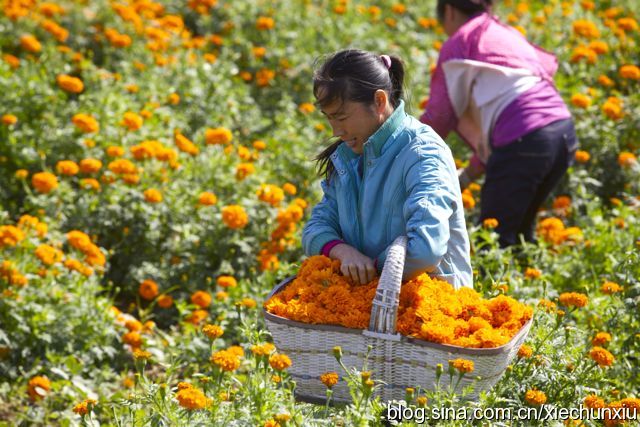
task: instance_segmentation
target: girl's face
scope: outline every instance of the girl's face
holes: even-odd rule
[[[333,132],[333,136],[341,139],[355,154],[363,154],[363,145],[378,129],[385,120],[377,111],[375,103],[370,105],[358,102],[337,100],[321,109],[322,113],[327,117]]]

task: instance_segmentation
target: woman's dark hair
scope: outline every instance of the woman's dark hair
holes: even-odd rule
[[[436,10],[438,19],[441,23],[444,19],[444,15],[445,5],[448,4],[464,13],[465,15],[470,16],[480,12],[490,11],[494,0],[438,0]]]
[[[363,103],[368,105],[374,103],[374,95],[377,90],[384,90],[388,95],[390,104],[395,108],[399,105],[403,95],[404,67],[402,62],[398,57],[375,54],[371,52],[354,49],[348,49],[330,55],[316,70],[313,77],[313,92],[318,104],[322,107],[329,105],[336,101],[343,102],[347,101]],[[329,158],[342,141],[338,140],[321,152],[315,159],[318,164],[318,174],[329,179],[335,169]]]

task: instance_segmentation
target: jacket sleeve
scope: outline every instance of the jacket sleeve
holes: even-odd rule
[[[406,234],[408,238],[406,258],[403,279],[408,280],[424,272],[430,272],[434,271],[447,251],[450,237],[449,221],[456,208],[456,194],[455,187],[457,183],[453,182],[452,174],[447,165],[446,156],[450,156],[445,148],[437,144],[420,144],[413,149],[414,159],[406,168],[405,183],[408,196],[404,204],[403,212],[406,223]],[[387,255],[388,248],[377,257],[378,270],[382,268]]]
[[[311,217],[305,226],[302,235],[302,243],[304,251],[307,256],[317,255],[321,254],[323,247],[329,242],[342,239],[340,230],[338,208],[335,190],[335,180],[338,179],[334,177],[332,182],[322,181],[321,185],[324,193],[322,200],[313,208]]]

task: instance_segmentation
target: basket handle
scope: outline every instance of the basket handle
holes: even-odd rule
[[[396,329],[397,313],[405,260],[406,254],[407,236],[399,236],[394,240],[389,249],[379,281],[372,306],[369,328],[369,332],[380,334],[396,334]]]

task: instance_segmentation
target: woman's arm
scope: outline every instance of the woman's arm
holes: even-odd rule
[[[327,182],[326,180],[321,183],[324,194],[323,199],[313,208],[311,216],[304,228],[302,235],[302,242],[304,253],[308,256],[321,254],[324,246],[328,243],[334,240],[341,240],[337,200],[335,193],[335,183]]]

